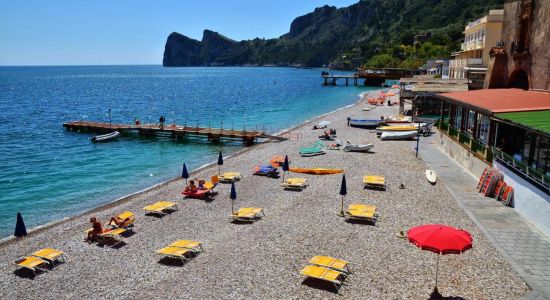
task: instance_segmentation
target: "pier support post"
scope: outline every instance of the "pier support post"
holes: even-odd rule
[[[333,86],[336,85],[336,78],[333,78],[332,84]]]
[[[324,80],[323,85],[326,85],[324,86],[328,85],[328,82],[327,77],[324,77]]]
[[[345,82],[346,86],[350,85],[348,83],[348,78],[345,78],[346,84]]]

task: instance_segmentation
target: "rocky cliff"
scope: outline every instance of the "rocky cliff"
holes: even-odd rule
[[[209,30],[205,30],[201,41],[194,40],[177,33],[170,34],[166,43],[163,62],[164,66],[233,65],[243,65],[247,64],[258,65],[284,65],[299,64],[307,66],[320,66],[328,63],[345,52],[353,49],[366,59],[400,44],[412,45],[414,36],[422,31],[436,32],[434,41],[452,48],[449,51],[458,49],[464,24],[480,16],[496,4],[501,4],[504,0],[362,0],[348,7],[340,8],[325,6],[317,8],[312,12],[296,18],[291,24],[289,32],[278,38],[235,41]]]

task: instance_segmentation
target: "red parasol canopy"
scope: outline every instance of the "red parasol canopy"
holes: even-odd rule
[[[440,224],[431,224],[427,225],[424,225],[411,228],[407,234],[409,241],[422,249],[434,252],[440,254],[458,254],[472,248],[472,236],[466,231],[449,226]]]

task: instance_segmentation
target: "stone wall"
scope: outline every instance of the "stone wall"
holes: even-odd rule
[[[491,88],[506,87],[510,86],[518,73],[524,70],[529,78],[529,89],[550,90],[550,0],[510,0],[506,0],[504,6],[504,16],[502,28],[502,39],[505,43],[506,56],[502,59],[496,60],[490,59],[487,76],[484,86]],[[529,44],[527,53],[520,55],[512,55],[512,42],[519,40],[521,25],[522,3],[527,3],[530,1],[533,3],[532,15],[530,21]]]
[[[466,169],[476,177],[479,178],[483,172],[484,169],[489,166],[486,162],[480,159],[474,155],[466,148],[439,131],[435,133],[437,145],[459,164]]]

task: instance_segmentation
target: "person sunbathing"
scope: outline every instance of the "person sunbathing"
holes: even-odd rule
[[[195,193],[197,190],[198,189],[196,185],[195,184],[194,180],[190,180],[189,183],[189,185],[185,188],[184,192],[188,192]]]
[[[111,225],[113,225],[119,227],[123,227],[127,226],[129,221],[130,221],[130,218],[126,218],[124,219],[119,217],[119,216],[115,216],[111,218],[108,224]]]
[[[204,187],[205,181],[205,180],[198,180],[198,190],[202,190],[207,189]]]
[[[86,242],[92,242],[99,234],[103,233],[103,228],[101,222],[94,217],[93,216],[90,220],[90,221],[92,224],[92,230],[89,231],[87,235]]]

